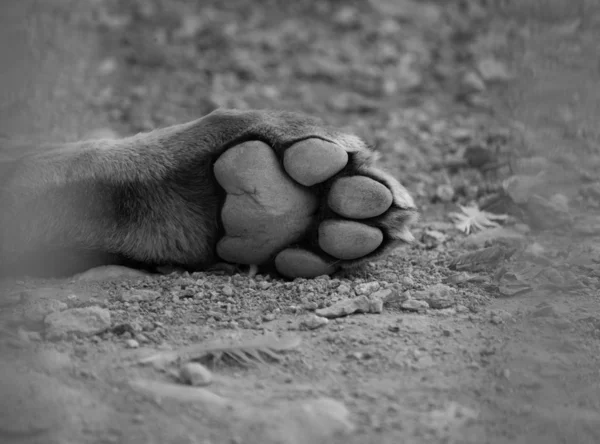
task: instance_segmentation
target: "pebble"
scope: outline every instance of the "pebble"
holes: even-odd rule
[[[370,294],[369,298],[372,300],[380,300],[384,302],[386,302],[391,299],[393,298],[395,300],[396,298],[392,289],[383,289],[374,292]]]
[[[408,299],[402,303],[400,307],[404,310],[408,311],[419,312],[427,310],[429,308],[429,304],[426,301],[414,299]]]
[[[482,79],[477,73],[473,72],[469,72],[463,77],[461,85],[464,93],[477,93],[482,92],[486,90],[486,85]]]
[[[456,291],[455,289],[444,284],[436,284],[423,290],[414,292],[413,297],[419,300],[426,301],[432,309],[442,309],[450,307],[455,304],[455,297]]]
[[[319,316],[330,318],[336,318],[345,316],[356,313],[381,313],[383,309],[383,300],[376,297],[372,298],[363,295],[356,298],[342,300],[328,307],[316,310],[315,313]]]
[[[454,199],[455,193],[455,192],[452,186],[447,184],[440,184],[436,189],[436,196],[440,201],[445,202],[450,202]]]
[[[183,382],[189,385],[198,387],[205,386],[209,385],[212,381],[212,374],[206,367],[199,363],[195,362],[189,362],[182,365],[180,369],[180,377]]]
[[[33,300],[25,304],[19,311],[19,316],[24,322],[37,323],[42,322],[48,314],[62,311],[68,308],[67,304],[59,300],[47,298],[43,298],[41,299]]]
[[[228,297],[233,296],[234,292],[232,287],[229,285],[224,285],[221,290],[223,294],[223,295],[228,296]],[[260,283],[262,284],[265,283],[264,281]],[[262,289],[264,289],[263,287]]]
[[[51,340],[59,340],[71,335],[76,336],[90,336],[104,331],[110,327],[111,323],[111,319],[110,312],[106,309],[96,306],[91,306],[82,308],[74,308],[49,314],[44,320],[45,326],[45,338]]]
[[[415,284],[414,280],[412,276],[403,276],[400,281],[400,282],[402,285],[411,287]]]
[[[132,290],[128,290],[123,292],[120,297],[120,300],[124,302],[142,302],[153,301],[161,297],[161,293],[157,291],[148,289],[136,289]]]
[[[380,284],[379,282],[371,281],[373,282],[368,282],[359,284],[355,286],[355,293],[358,295],[364,295],[369,294],[376,291],[380,289]]]
[[[344,284],[342,284],[337,287],[336,292],[341,295],[344,295],[350,293],[351,289],[348,285]]]
[[[126,346],[129,348],[130,348],[134,349],[139,347],[139,343],[137,340],[133,339],[127,339],[125,342]]]
[[[314,330],[324,326],[324,325],[328,324],[329,320],[324,317],[316,315],[310,315],[305,317],[305,318],[301,320],[300,325],[302,327],[310,330]]]

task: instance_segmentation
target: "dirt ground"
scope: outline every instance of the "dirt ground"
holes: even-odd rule
[[[100,270],[62,280],[13,279],[2,282],[0,312],[3,326],[0,366],[0,441],[7,443],[362,443],[600,443],[600,183],[598,179],[600,122],[600,6],[591,0],[537,0],[414,2],[403,0],[277,2],[164,0],[55,0],[35,4],[35,15],[23,1],[10,12],[16,17],[29,16],[31,24],[0,44],[0,56],[16,61],[2,68],[0,131],[3,137],[67,140],[107,133],[126,135],[195,118],[218,107],[279,108],[308,112],[365,137],[381,153],[381,164],[404,182],[417,199],[422,215],[414,230],[417,242],[358,272],[293,282],[231,269],[147,276],[118,269]],[[473,202],[486,211],[468,219],[470,234],[462,233],[452,213]],[[494,214],[507,215],[495,226],[489,223]],[[189,363],[202,360],[209,372]]]

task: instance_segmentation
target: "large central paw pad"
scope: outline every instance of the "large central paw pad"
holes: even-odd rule
[[[259,265],[273,262],[280,273],[289,277],[313,277],[334,272],[340,267],[354,265],[388,250],[400,241],[410,241],[412,237],[406,227],[415,212],[413,201],[401,185],[392,178],[379,170],[371,167],[371,153],[362,148],[356,152],[331,142],[315,138],[295,143],[282,153],[281,159],[268,144],[257,141],[246,142],[228,149],[216,162],[214,168],[216,179],[227,193],[221,216],[225,235],[217,244],[217,254],[225,261],[242,264]]]

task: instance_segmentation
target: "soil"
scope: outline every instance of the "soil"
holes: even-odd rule
[[[413,231],[418,241],[356,272],[293,282],[236,269],[154,275],[116,268],[96,270],[64,280],[13,279],[2,282],[1,441],[19,443],[595,443],[600,442],[600,307],[599,299],[600,221],[599,150],[600,87],[597,46],[600,36],[600,7],[591,1],[531,0],[493,2],[325,1],[280,2],[161,0],[75,2],[60,0],[38,5],[27,29],[35,44],[24,45],[12,77],[6,73],[1,100],[18,108],[2,107],[1,130],[11,136],[68,141],[93,134],[129,134],[192,119],[218,107],[279,108],[308,112],[365,137],[380,152],[380,164],[400,178],[416,197],[422,214]],[[500,224],[463,234],[449,214],[474,201],[489,212],[508,215]],[[210,372],[186,366],[204,355],[223,358],[202,361]],[[13,49],[3,45],[3,58],[15,59]],[[140,364],[157,352],[160,359]]]

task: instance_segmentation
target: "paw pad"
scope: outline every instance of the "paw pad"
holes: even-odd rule
[[[319,245],[323,251],[339,259],[350,260],[356,259],[367,255],[371,253],[380,246],[383,240],[383,233],[378,229],[358,222],[345,220],[326,220],[319,225]]]
[[[214,173],[217,180],[227,193],[221,214],[225,236],[217,243],[217,253],[223,260],[243,264],[261,264],[271,259],[275,253],[300,239],[312,223],[313,215],[318,206],[318,200],[316,196],[300,185],[289,179],[272,149],[262,142],[252,141],[235,146],[226,151],[214,164]]]
[[[306,186],[311,186],[325,181],[343,169],[346,165],[348,161],[348,154],[340,147],[332,143],[318,139],[309,139],[297,143],[288,149],[284,154],[283,164],[286,171],[296,182]]]
[[[352,176],[350,177],[343,177],[335,181],[329,193],[328,204],[331,209],[338,214],[345,217],[355,219],[364,219],[379,216],[389,209],[392,204],[393,198],[391,191],[384,185],[366,176]]]

